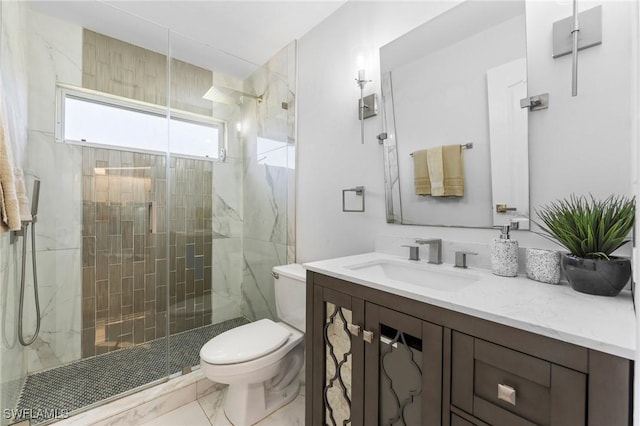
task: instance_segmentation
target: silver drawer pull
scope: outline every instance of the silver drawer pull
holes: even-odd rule
[[[516,404],[516,391],[513,387],[506,385],[502,384],[498,384],[498,399],[502,400],[511,404],[515,406]]]
[[[362,328],[358,325],[349,323],[348,325],[347,323],[347,327],[350,333],[355,336],[359,336],[361,329]]]

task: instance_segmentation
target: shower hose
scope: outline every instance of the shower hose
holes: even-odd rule
[[[31,233],[32,265],[34,289],[34,296],[36,311],[36,317],[37,319],[35,332],[33,336],[30,340],[26,341],[23,335],[23,323],[24,301],[26,270],[26,253],[27,251],[26,244],[29,223],[23,224],[22,266],[21,271],[21,280],[19,302],[18,331],[18,338],[22,346],[30,346],[36,339],[39,332],[41,323],[40,310],[38,291],[35,242],[35,221],[32,222]]]

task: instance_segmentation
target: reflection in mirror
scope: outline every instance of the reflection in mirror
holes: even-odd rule
[[[388,133],[384,145],[387,212],[387,221],[404,224],[473,227],[488,227],[507,223],[517,217],[529,216],[527,110],[520,108],[520,99],[527,96],[526,77],[525,1],[507,2],[474,2],[468,1],[447,11],[380,49],[382,79],[384,132]]]

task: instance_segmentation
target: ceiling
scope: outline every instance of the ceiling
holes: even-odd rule
[[[167,44],[170,45],[171,56],[201,66],[243,78],[249,75],[292,41],[299,38],[344,4],[346,0],[309,1],[305,0],[275,1],[253,1],[231,0],[227,1],[181,0],[166,1],[162,0],[85,0],[81,1],[29,0],[29,5],[43,13],[77,24],[85,28],[162,53],[167,53]],[[167,29],[171,30],[168,43]]]

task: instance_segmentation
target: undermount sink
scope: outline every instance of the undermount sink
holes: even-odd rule
[[[346,266],[346,268],[353,271],[357,275],[373,281],[386,280],[397,281],[428,288],[439,291],[454,292],[466,287],[480,279],[479,277],[466,271],[456,271],[438,268],[446,268],[446,266],[442,266],[419,263],[413,263],[389,260],[376,260],[368,262]]]

